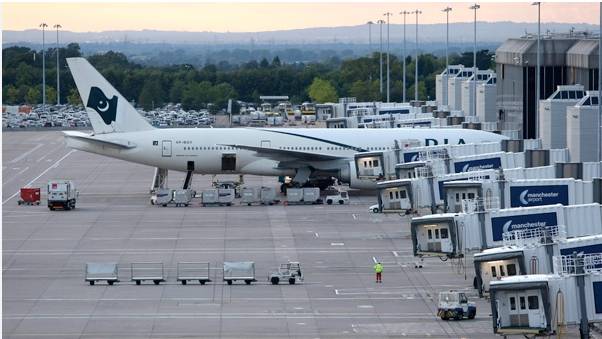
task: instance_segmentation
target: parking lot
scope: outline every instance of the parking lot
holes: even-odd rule
[[[472,289],[473,269],[470,260],[458,262],[427,260],[423,269],[414,269],[408,217],[368,213],[367,208],[377,200],[373,194],[351,194],[351,205],[264,206],[200,207],[198,203],[186,208],[151,206],[148,198],[154,168],[66,149],[60,132],[3,132],[3,337],[184,337],[388,337],[392,336],[423,337],[493,337],[489,302],[476,299]],[[475,320],[445,322],[436,317],[438,292],[446,289],[466,289],[477,303],[477,316]],[[52,178],[68,178],[77,183],[80,193],[76,210],[50,212],[44,204],[45,183]],[[185,261],[210,262],[212,282],[203,286],[193,283],[183,286],[175,280],[176,263]],[[158,286],[148,282],[138,287],[130,280],[129,265],[135,262],[162,262],[167,270],[167,281]],[[90,287],[84,280],[84,265],[89,262],[118,262],[121,282],[111,286],[101,283]],[[248,286],[240,282],[230,286],[223,282],[221,268],[224,261],[255,261],[258,281]],[[304,270],[305,282],[297,285],[270,285],[267,274],[288,261],[300,261]],[[38,206],[17,206],[17,189],[28,184],[43,188],[42,204]],[[383,284],[375,284],[372,268],[376,259],[384,264]],[[245,177],[248,185],[277,185],[276,178]],[[192,185],[198,190],[210,186],[210,176],[195,176]],[[170,187],[181,186],[183,174],[169,173]]]

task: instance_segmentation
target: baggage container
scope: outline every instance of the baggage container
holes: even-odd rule
[[[302,203],[303,201],[303,189],[301,188],[288,188],[286,192],[287,200],[288,204]]]
[[[261,190],[256,187],[243,187],[241,193],[241,204],[246,204],[249,206],[256,203],[260,203],[261,199],[260,194],[261,194]]]
[[[276,197],[276,192],[275,188],[263,186],[260,190],[260,200],[262,204],[265,204],[272,205],[277,202]]]
[[[210,276],[210,264],[207,262],[178,262],[177,267],[177,279],[182,285],[186,285],[188,281],[198,280],[201,285],[211,281]]]
[[[26,204],[27,205],[40,205],[41,189],[39,188],[21,188],[20,191],[20,200],[18,200],[18,205]]]
[[[190,189],[180,189],[175,191],[173,195],[173,201],[176,205],[177,206],[182,206],[182,205],[187,207],[191,202],[196,192]]]
[[[226,281],[228,285],[232,285],[233,281],[244,281],[248,285],[255,281],[256,281],[255,274],[255,262],[224,262],[223,269],[223,280]]]
[[[321,203],[320,194],[320,189],[317,187],[310,187],[308,188],[303,188],[303,202],[307,204],[317,204]]]
[[[142,281],[153,281],[154,285],[158,285],[162,282],[164,282],[166,277],[163,263],[152,262],[148,262],[142,263],[131,263],[131,281],[135,281],[136,285],[140,285]]]
[[[166,206],[173,201],[173,190],[169,189],[158,189],[156,195],[156,204],[164,207]]]
[[[216,189],[207,189],[202,191],[202,206],[205,206],[219,203],[218,196],[218,190]]]
[[[85,267],[86,271],[85,276],[85,280],[91,285],[95,285],[96,282],[101,281],[106,281],[108,285],[112,285],[116,282],[119,282],[118,271],[118,267],[117,263],[87,263]]]
[[[219,189],[218,190],[218,202],[220,205],[224,205],[231,206],[235,198],[235,189],[231,188],[221,188]]]

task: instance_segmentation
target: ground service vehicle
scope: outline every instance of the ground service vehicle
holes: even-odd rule
[[[76,190],[74,182],[70,180],[52,180],[48,182],[48,207],[50,210],[54,210],[57,208],[61,208],[67,210],[74,209],[76,204],[76,200],[78,196],[78,191]]]
[[[299,262],[290,262],[285,264],[281,264],[278,271],[274,272],[269,275],[268,279],[273,285],[277,285],[281,280],[288,280],[289,284],[294,284],[298,281],[303,281],[303,276],[301,268]]]
[[[457,291],[448,291],[446,292],[440,292],[439,297],[438,316],[443,320],[447,320],[451,319],[460,320],[465,318],[474,319],[476,314],[476,305],[468,301],[465,293]]]
[[[340,205],[349,203],[349,199],[348,192],[344,191],[339,191],[338,193],[331,195],[327,195],[325,201],[328,205],[335,203],[342,204]]]

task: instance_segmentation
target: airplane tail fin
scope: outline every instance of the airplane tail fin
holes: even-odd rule
[[[93,128],[95,134],[118,132],[128,132],[154,129],[136,110],[93,66],[84,58],[76,57],[78,58],[67,58],[68,65]]]

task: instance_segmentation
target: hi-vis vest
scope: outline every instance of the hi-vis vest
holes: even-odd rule
[[[381,273],[383,271],[383,267],[382,264],[376,264],[374,267],[375,272],[377,273]]]

